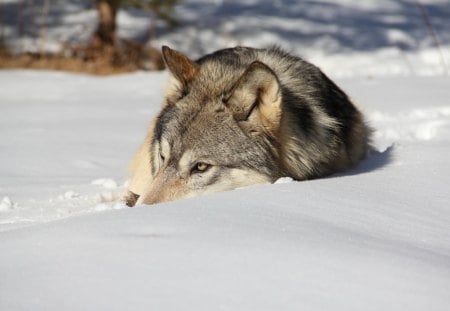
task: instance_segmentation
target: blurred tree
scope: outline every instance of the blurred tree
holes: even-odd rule
[[[117,13],[121,3],[121,0],[96,0],[96,6],[98,14],[98,23],[97,28],[94,35],[94,45],[108,45],[106,46],[114,45],[115,41],[116,23],[116,19]]]
[[[175,26],[177,22],[173,15],[175,5],[181,2],[183,0],[96,0],[96,6],[98,14],[98,25],[93,37],[94,41],[94,45],[101,46],[111,46],[115,44],[116,38],[116,19],[118,11],[121,7],[132,7],[149,11],[157,18],[159,18],[167,22],[171,26]]]
[[[155,19],[161,19],[167,22],[169,26],[176,26],[177,22],[173,15],[175,5],[183,0],[96,0],[96,7],[98,15],[98,22],[97,27],[89,43],[86,47],[72,49],[76,55],[81,55],[84,59],[101,60],[110,64],[115,67],[121,67],[147,69],[162,69],[164,66],[160,52],[152,47],[146,47],[146,43],[155,37]],[[117,26],[117,12],[124,7],[131,7],[151,12],[151,17],[148,32],[143,43],[124,38],[118,38],[116,34]]]
[[[170,26],[174,26],[179,25],[177,21],[173,16],[174,11],[174,7],[183,0],[122,0],[123,7],[124,6],[132,7],[136,8],[141,9],[152,12],[156,17],[161,19],[167,22]]]

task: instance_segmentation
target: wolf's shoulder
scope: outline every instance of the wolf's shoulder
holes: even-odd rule
[[[221,49],[211,53],[205,55],[199,58],[196,62],[201,65],[207,63],[222,63],[230,65],[236,65],[250,61],[253,61],[257,59],[257,54],[259,50],[254,48],[241,46],[237,46],[237,47]]]
[[[249,59],[253,60],[257,60],[262,57],[271,57],[277,59],[282,59],[286,61],[296,61],[301,60],[301,58],[280,48],[279,46],[274,45],[267,48],[255,48],[244,46],[237,46],[235,47],[222,49],[205,55],[199,58],[196,62],[200,64],[211,61],[236,61]]]
[[[259,61],[265,64],[278,74],[284,71],[288,71],[292,74],[293,71],[317,71],[317,68],[313,65],[306,61],[295,53],[286,51],[278,46],[274,45],[266,48],[255,48],[243,46],[239,46],[235,47],[222,49],[203,56],[196,61],[200,65],[206,64],[216,66],[228,66],[232,68],[236,68],[246,66],[255,61]]]

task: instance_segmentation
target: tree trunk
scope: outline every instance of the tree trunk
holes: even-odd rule
[[[97,29],[95,33],[94,38],[97,44],[101,46],[113,46],[115,42],[116,32],[116,17],[120,4],[120,0],[96,0],[96,4],[98,15],[98,24]]]

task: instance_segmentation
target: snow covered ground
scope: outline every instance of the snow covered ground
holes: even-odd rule
[[[341,79],[337,81],[363,106],[375,130],[375,144],[379,150],[351,172],[325,179],[251,187],[183,201],[129,209],[120,204],[104,202],[120,190],[125,179],[127,162],[143,137],[148,119],[158,110],[165,73],[141,73],[105,78],[59,73],[23,71],[2,71],[0,75],[0,128],[0,192],[3,200],[0,204],[0,310],[124,310],[156,309],[225,310],[330,310],[447,310],[450,300],[450,207],[448,203],[450,178],[450,96],[449,79],[445,77],[366,79]]]
[[[166,73],[138,73],[104,78],[42,71],[0,71],[0,310],[396,310],[447,310],[450,303],[450,104],[450,77],[443,75],[446,70],[413,1],[222,1],[188,0],[178,9],[183,19],[192,22],[175,33],[161,32],[160,41],[193,55],[236,43],[257,46],[275,42],[304,56],[324,69],[361,106],[375,130],[374,143],[377,151],[352,171],[328,178],[304,182],[289,182],[245,188],[187,200],[129,209],[112,201],[123,188],[126,178],[128,161],[142,140],[149,120],[159,109]],[[440,40],[444,59],[449,64],[449,7],[447,1],[423,0]],[[70,34],[65,23],[70,19],[73,30],[92,27],[93,11],[80,12],[80,2],[73,1],[65,9],[74,15],[56,17],[52,34]],[[134,36],[146,27],[145,17],[127,10],[120,15],[121,31]],[[15,7],[16,0],[2,1],[2,12]],[[2,32],[15,31],[9,26],[7,18]],[[14,43],[30,46],[23,38]]]

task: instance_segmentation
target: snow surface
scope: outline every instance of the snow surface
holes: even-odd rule
[[[294,51],[323,68],[354,100],[364,111],[374,129],[375,152],[353,170],[327,178],[304,182],[284,178],[272,185],[261,185],[175,202],[127,208],[116,199],[126,185],[127,164],[144,137],[149,119],[159,110],[166,73],[137,73],[105,78],[41,71],[0,71],[0,310],[435,310],[448,310],[450,303],[450,100],[450,78],[441,74],[448,72],[450,37],[449,5],[447,0],[420,0],[431,18],[442,49],[437,49],[421,19],[414,1],[373,0],[369,1],[253,1],[225,1],[187,0],[176,10],[186,24],[175,32],[169,32],[159,23],[157,44],[169,44],[194,56],[219,48],[236,44],[259,46],[276,43]],[[53,1],[50,10],[52,21],[46,48],[60,49],[59,42],[84,32],[86,38],[95,24],[95,12],[80,1]],[[2,1],[2,33],[5,40],[25,49],[43,47],[29,33],[17,39],[14,19],[7,13],[18,9],[19,0]],[[148,25],[148,16],[130,10],[119,13],[119,30],[124,35],[139,37]]]
[[[142,139],[150,116],[158,110],[166,73],[138,73],[107,78],[49,72],[3,71],[0,75],[0,128],[0,199],[0,310],[142,310],[212,310],[299,310],[447,310],[450,303],[450,208],[449,204],[450,106],[449,77],[365,79],[341,79],[337,82],[363,107],[375,129],[375,146],[379,150],[352,171],[329,178],[305,182],[293,182],[285,178],[279,184],[250,187],[188,200],[129,209],[113,201],[125,181],[127,161]]]

